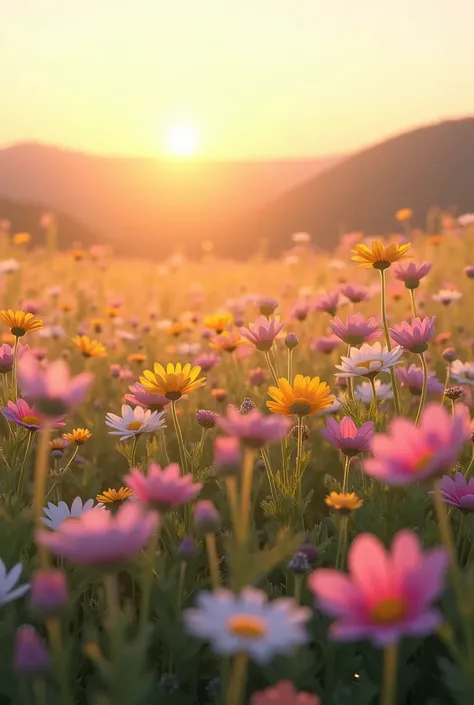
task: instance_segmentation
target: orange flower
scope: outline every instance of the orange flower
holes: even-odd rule
[[[351,259],[363,267],[371,267],[381,270],[387,269],[392,263],[409,258],[411,257],[407,253],[412,244],[408,243],[401,245],[397,243],[392,243],[386,247],[380,240],[373,240],[371,249],[363,244],[358,244],[353,251],[354,255]]]
[[[409,208],[402,208],[404,209],[399,209],[395,214],[395,219],[399,222],[405,222],[411,219],[413,215],[413,211]]]
[[[31,241],[31,237],[30,233],[26,232],[20,232],[15,234],[14,234],[12,238],[12,243],[19,246],[23,245],[27,245]]]
[[[20,310],[14,311],[11,309],[0,310],[0,320],[4,322],[9,327],[11,332],[16,338],[24,336],[27,332],[31,332],[39,329],[43,327],[42,321],[34,316],[32,313],[26,313]]]

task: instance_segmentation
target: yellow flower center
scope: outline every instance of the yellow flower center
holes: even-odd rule
[[[127,426],[127,430],[139,430],[142,426],[143,425],[142,422],[136,421],[132,421],[134,422],[130,422]]]
[[[371,609],[371,617],[374,622],[381,625],[390,625],[400,621],[406,616],[407,608],[405,601],[401,597],[384,598]]]
[[[267,631],[266,625],[264,620],[258,617],[251,615],[237,615],[228,619],[227,624],[227,628],[233,635],[248,639],[258,639],[264,637]]]
[[[39,417],[32,415],[26,415],[21,418],[22,422],[29,425],[39,425],[40,421]]]

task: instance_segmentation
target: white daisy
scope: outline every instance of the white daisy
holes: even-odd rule
[[[10,274],[15,272],[20,269],[20,263],[16,260],[12,258],[10,259],[4,260],[0,262],[0,273],[5,274]]]
[[[277,654],[284,654],[307,641],[306,623],[311,615],[311,610],[305,607],[301,607],[291,598],[281,598],[269,602],[268,597],[264,592],[252,587],[246,587],[237,595],[226,589],[220,589],[213,592],[201,592],[197,598],[197,607],[185,610],[183,614],[184,625],[187,632],[210,642],[215,651],[222,654],[246,653],[249,657],[259,662],[267,661]]]
[[[460,215],[458,218],[458,222],[461,226],[465,227],[468,227],[474,224],[474,213],[467,213]]]
[[[360,348],[352,347],[348,357],[341,356],[342,365],[336,365],[336,368],[341,371],[335,374],[339,377],[356,377],[361,376],[370,377],[374,377],[381,372],[388,372],[390,368],[401,362],[400,359],[404,352],[402,346],[394,346],[390,352],[386,346],[382,346],[378,341],[371,345],[367,343],[363,344]]]
[[[468,362],[463,363],[463,362],[459,360],[455,360],[451,365],[451,377],[453,381],[460,385],[467,385],[474,386],[474,363]]]
[[[316,417],[322,417],[331,414],[338,413],[340,410],[345,400],[342,401],[336,398],[332,404],[316,414]]]
[[[179,356],[192,356],[196,355],[200,352],[201,348],[201,343],[183,343],[177,346],[176,351]]]
[[[106,424],[115,430],[108,433],[111,435],[119,435],[122,441],[143,433],[152,433],[167,427],[164,418],[164,412],[150,411],[138,406],[133,409],[130,405],[123,405],[121,408],[122,417],[111,413],[106,414]]]
[[[432,296],[432,298],[434,301],[442,303],[444,305],[448,305],[454,301],[458,300],[462,297],[462,293],[454,289],[440,289],[437,293]]]
[[[355,386],[354,393],[355,398],[366,405],[370,405],[373,399],[372,387],[370,382],[363,382],[359,385]],[[393,391],[390,383],[385,383],[378,379],[375,380],[376,399],[379,401],[383,401],[393,399]]]
[[[66,332],[61,326],[57,325],[49,325],[51,326],[46,326],[42,328],[38,331],[39,336],[43,338],[54,339],[58,339],[66,337]]]
[[[42,507],[46,517],[42,517],[42,522],[51,529],[57,530],[64,521],[71,518],[76,519],[82,516],[85,511],[92,509],[106,509],[102,503],[94,504],[94,499],[89,499],[83,504],[81,497],[76,497],[73,501],[70,508],[64,501],[60,501],[56,506],[54,503],[49,502],[47,507]]]
[[[18,563],[12,567],[8,573],[2,559],[0,559],[0,607],[7,603],[15,600],[23,596],[29,589],[29,584],[24,584],[14,589],[13,589],[20,577],[22,570],[22,564]]]
[[[297,232],[292,235],[292,241],[297,244],[306,244],[310,242],[311,241],[311,237],[309,233],[305,232]]]
[[[63,288],[59,285],[55,285],[45,290],[45,294],[53,298],[58,297],[61,293]]]

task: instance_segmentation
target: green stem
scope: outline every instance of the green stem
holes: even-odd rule
[[[171,407],[172,417],[179,448],[180,459],[182,472],[185,473],[187,472],[187,463],[186,452],[183,438],[176,410],[176,402],[172,400]]]
[[[273,380],[276,386],[278,387],[278,375],[271,360],[271,358],[268,351],[264,351],[265,358],[268,366],[270,370]]]
[[[228,501],[231,517],[234,536],[239,545],[241,542],[241,530],[239,508],[237,489],[236,477],[232,475],[226,478],[226,484]]]
[[[220,586],[220,577],[215,535],[214,533],[206,533],[205,538],[206,548],[208,556],[208,561],[212,587],[216,591]]]
[[[70,458],[65,466],[62,470],[62,473],[64,473],[68,470],[75,458],[79,450],[79,446],[77,444]]]
[[[287,365],[287,378],[290,385],[293,383],[293,375],[292,371],[293,363],[293,349],[289,348],[288,348]]]
[[[246,682],[247,674],[248,659],[247,654],[239,651],[234,657],[230,680],[227,692],[226,705],[243,705],[243,699]]]
[[[415,297],[415,290],[410,288],[409,290],[410,294],[411,308],[413,317],[415,318],[417,317],[417,313]]]
[[[140,434],[137,434],[133,439],[131,454],[131,458],[130,462],[131,464],[131,468],[135,468],[136,464],[136,455],[138,443],[138,441]]]
[[[66,661],[66,652],[63,646],[62,641],[61,626],[58,619],[52,619],[47,621],[46,625],[52,652],[53,658],[61,692],[61,705],[72,705],[73,701],[70,692],[68,671]]]
[[[18,498],[21,498],[22,492],[23,491],[24,473],[32,442],[35,431],[29,431],[27,441],[27,443],[23,460],[19,473],[19,476],[16,493]]]
[[[149,615],[154,569],[156,555],[158,544],[159,534],[157,529],[151,537],[147,552],[147,564],[144,571],[142,586],[142,595],[140,613],[140,627],[142,631],[147,628]]]
[[[116,574],[111,574],[107,573],[104,577],[104,587],[106,602],[106,625],[108,630],[110,631],[114,629],[118,622],[120,617],[120,605],[118,583],[118,579]]]
[[[335,565],[336,569],[343,569],[345,562],[346,550],[347,546],[348,524],[348,515],[342,515],[339,529],[338,546],[336,559],[336,563]]]
[[[295,601],[299,604],[301,603],[302,592],[304,580],[304,573],[294,573],[294,597]]]
[[[33,686],[33,690],[35,695],[35,699],[36,705],[46,705],[46,695],[45,682],[43,678],[39,678],[34,681]]]
[[[13,396],[15,403],[18,399],[18,365],[19,343],[19,337],[15,335],[14,352],[14,359],[12,381],[12,390]]]
[[[474,446],[473,448],[470,462],[464,474],[466,479],[468,478],[470,471],[474,463]]]
[[[249,533],[252,489],[252,485],[254,462],[254,452],[249,448],[245,448],[244,456],[241,491],[240,504],[240,519],[242,527],[242,533],[241,537],[242,543],[247,542]]]
[[[303,444],[303,417],[298,416],[297,423],[297,446],[296,469],[296,479],[297,483],[298,502],[301,507],[302,497],[302,466]]]
[[[463,597],[461,577],[457,561],[455,546],[452,529],[447,512],[446,506],[442,497],[439,481],[436,481],[433,487],[433,496],[434,506],[441,538],[443,544],[449,555],[451,576],[460,615],[464,612],[463,603],[464,605]]]
[[[389,352],[392,348],[389,334],[386,310],[386,281],[385,270],[380,270],[381,290],[381,313],[384,332],[386,340],[386,345]],[[394,369],[392,366],[390,372],[393,395],[395,412],[396,417],[400,415],[400,405],[398,391]]]
[[[181,610],[183,603],[184,581],[185,581],[186,569],[187,565],[185,561],[181,561],[180,568],[178,587],[177,598],[177,613],[180,619],[181,617]]]
[[[343,485],[343,493],[347,493],[348,486],[349,470],[351,459],[350,457],[346,455],[345,458],[344,472]]]
[[[40,438],[36,449],[35,470],[34,506],[35,510],[35,527],[37,531],[43,528],[42,518],[44,502],[45,498],[46,482],[48,472],[49,448],[49,441],[51,434],[51,426],[46,422],[39,434]],[[39,543],[38,550],[40,560],[40,564],[43,568],[47,568],[48,558],[46,550]]]
[[[160,433],[161,433],[163,448],[164,453],[167,465],[170,465],[171,463],[168,452],[167,447],[166,438],[164,429],[162,429]]]
[[[419,405],[415,421],[416,426],[419,424],[426,400],[427,392],[428,371],[424,353],[420,353],[419,356],[423,372],[423,379],[422,388]]]
[[[261,456],[264,462],[267,475],[268,482],[270,487],[272,498],[276,506],[277,498],[277,494],[275,482],[271,468],[269,457],[267,452],[263,447],[261,450]]]
[[[395,642],[386,646],[384,652],[384,660],[383,683],[380,704],[383,705],[395,705],[396,701],[397,673],[398,647],[397,643]]]
[[[441,406],[445,405],[444,404],[445,397],[446,393],[446,391],[448,388],[450,380],[451,366],[450,362],[449,364],[448,362],[446,369],[446,373],[444,387],[442,396],[441,401]]]

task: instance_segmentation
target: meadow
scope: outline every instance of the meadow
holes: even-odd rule
[[[309,235],[296,233],[279,260],[260,255],[242,263],[214,256],[211,243],[204,243],[202,258],[191,261],[178,254],[160,261],[116,258],[105,246],[56,252],[54,219],[46,219],[46,247],[38,248],[27,233],[2,234],[0,253],[0,705],[418,705],[464,705],[474,701],[474,487],[471,418],[474,386],[472,291],[474,284],[474,216],[445,219],[443,231],[435,236],[411,229],[409,211],[398,212],[398,234],[385,238],[346,233],[333,253],[313,249]]]

